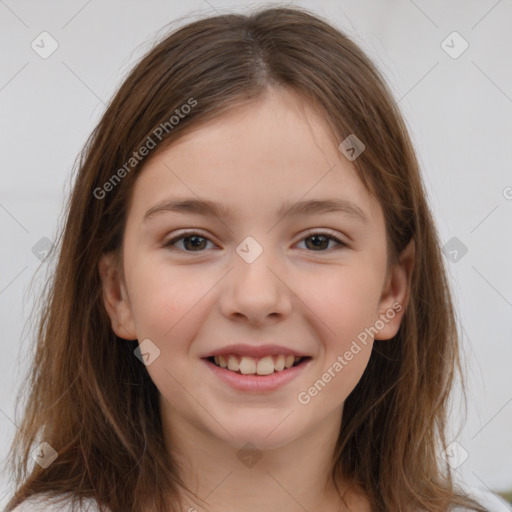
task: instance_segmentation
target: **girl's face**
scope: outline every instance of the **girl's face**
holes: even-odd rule
[[[407,298],[407,263],[398,265],[386,276],[386,236],[383,212],[378,202],[370,197],[349,161],[338,148],[339,143],[313,110],[293,93],[270,89],[263,99],[236,109],[186,134],[148,162],[136,182],[127,218],[122,251],[124,276],[116,272],[111,256],[104,256],[100,265],[106,304],[115,332],[124,339],[138,339],[147,364],[146,368],[161,394],[162,412],[170,426],[179,424],[239,447],[250,441],[260,448],[275,448],[305,435],[332,420],[338,429],[344,401],[362,377],[372,350],[372,338],[389,339],[397,333]],[[247,374],[217,367],[205,357],[221,353],[233,370],[239,361]],[[282,370],[283,354],[308,357],[297,367]],[[254,371],[273,374],[251,375]]]

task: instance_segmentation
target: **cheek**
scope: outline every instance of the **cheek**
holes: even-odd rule
[[[303,275],[296,281],[301,284],[294,290],[316,318],[316,324],[323,324],[323,331],[328,339],[341,350],[350,340],[358,335],[365,328],[374,324],[380,296],[380,286],[381,276],[371,271],[367,265],[335,266],[326,267],[324,272],[316,272],[309,275]]]
[[[323,396],[318,403],[330,408],[343,402],[356,386],[364,372],[370,358],[373,344],[370,328],[374,325],[380,294],[380,274],[369,272],[369,266],[359,266],[327,267],[324,275],[317,273],[308,279],[301,279],[300,296],[311,313],[310,321],[316,326],[316,333],[320,338],[317,343],[323,346],[323,353],[319,361],[318,381],[312,382],[312,394],[317,392]]]
[[[208,291],[213,285],[203,280],[199,281],[182,267],[178,266],[171,268],[169,264],[148,261],[146,264],[133,268],[129,285],[132,309],[138,334],[145,337],[153,337],[162,341],[171,336],[175,336],[177,330],[183,326],[193,324],[200,309],[199,305]]]

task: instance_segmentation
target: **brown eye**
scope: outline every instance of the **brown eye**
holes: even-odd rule
[[[329,242],[334,241],[337,245],[332,248],[334,249],[344,247],[348,247],[348,245],[337,238],[329,234],[325,233],[315,233],[303,239],[305,243],[307,249],[318,252],[325,252],[329,247]]]
[[[182,247],[178,247],[178,251],[180,249],[185,252],[201,252],[205,248],[207,243],[209,240],[197,233],[184,233],[164,243],[164,247],[170,247],[175,246],[177,242],[182,242]]]
[[[330,239],[327,237],[323,235],[314,235],[305,239],[306,241],[306,246],[310,249],[316,250],[319,249],[324,249],[328,248]],[[308,242],[309,241],[312,243],[308,244]]]

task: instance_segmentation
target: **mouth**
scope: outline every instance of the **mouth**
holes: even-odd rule
[[[266,376],[274,374],[285,373],[291,369],[303,365],[312,358],[308,356],[296,356],[292,354],[287,354],[267,355],[259,358],[234,354],[229,354],[225,355],[211,356],[204,359],[218,368],[240,375]]]
[[[285,388],[290,383],[306,372],[312,363],[312,357],[292,354],[263,355],[263,357],[255,357],[244,355],[223,353],[223,355],[208,356],[201,358],[213,376],[236,391],[257,395],[274,392],[281,388]]]

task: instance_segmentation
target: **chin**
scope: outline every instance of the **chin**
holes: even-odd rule
[[[229,421],[227,429],[231,436],[221,428],[216,428],[216,435],[223,441],[230,445],[237,450],[241,449],[249,443],[253,445],[260,450],[271,450],[279,448],[291,442],[300,436],[296,426],[291,424],[285,425],[283,421],[286,415],[282,416],[276,421],[273,415],[269,415],[268,419],[264,420],[261,419],[262,411],[254,413],[260,418],[254,418],[253,421]]]

